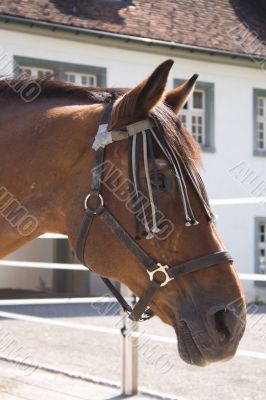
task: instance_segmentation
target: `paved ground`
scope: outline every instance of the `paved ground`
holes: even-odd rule
[[[104,385],[87,382],[81,381],[83,380],[72,379],[61,374],[53,374],[39,370],[28,376],[14,376],[14,365],[1,361],[0,362],[1,373],[0,384],[0,400],[19,400],[23,399],[32,400],[86,400],[114,400],[123,399],[118,388],[109,387]],[[130,397],[133,400],[150,400],[153,398],[139,395]]]
[[[120,317],[116,315],[106,315],[106,306],[77,304],[70,305],[19,306],[0,307],[0,310],[44,317],[54,321],[73,323],[72,328],[6,319],[0,319],[0,354],[4,357],[20,360],[24,359],[26,364],[43,365],[76,372],[76,374],[94,376],[119,383],[121,374],[121,339],[119,335],[111,335],[78,329],[74,324],[102,326],[114,329],[120,328]],[[164,343],[144,339],[140,339],[139,352],[140,386],[148,391],[166,393],[175,398],[190,400],[252,400],[265,400],[266,396],[265,384],[266,370],[266,310],[264,306],[253,310],[248,319],[248,327],[239,349],[252,353],[241,353],[230,362],[214,364],[203,369],[186,365],[179,359],[175,343]],[[76,399],[119,399],[119,389],[97,385],[50,372],[36,370],[34,366],[26,366],[1,361],[0,400],[25,399],[65,400]],[[158,335],[174,339],[173,330],[155,318],[141,327],[146,334]]]

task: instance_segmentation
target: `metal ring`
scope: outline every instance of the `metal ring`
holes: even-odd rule
[[[175,279],[170,277],[169,276],[167,270],[169,267],[166,265],[164,266],[159,263],[157,263],[158,268],[152,271],[147,271],[149,275],[150,281],[152,281],[155,273],[160,272],[161,272],[165,275],[165,279],[161,284],[160,282],[160,287],[162,287],[164,286],[172,280]]]
[[[103,207],[104,203],[104,202],[103,198],[101,194],[96,194],[96,195],[89,193],[86,197],[84,201],[84,206],[85,210],[89,210],[90,211],[94,214],[98,214]],[[100,205],[95,209],[93,209],[87,205],[88,201],[91,197],[98,197],[99,201],[100,199]]]

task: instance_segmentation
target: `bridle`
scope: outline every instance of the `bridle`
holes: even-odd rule
[[[230,254],[226,251],[220,251],[182,263],[173,266],[163,265],[159,263],[145,251],[121,225],[105,206],[103,197],[101,193],[101,187],[104,169],[104,149],[106,145],[113,142],[128,139],[131,144],[131,154],[136,154],[136,148],[132,150],[132,141],[142,133],[144,139],[144,134],[152,133],[167,157],[173,164],[178,180],[179,188],[182,193],[182,198],[186,220],[186,225],[196,225],[197,223],[192,212],[179,162],[181,162],[170,152],[165,143],[161,143],[154,131],[152,122],[148,119],[131,124],[120,130],[114,130],[109,132],[107,128],[111,115],[113,102],[110,102],[105,108],[103,112],[98,130],[93,142],[92,147],[96,152],[96,164],[92,171],[92,176],[90,190],[84,201],[85,213],[78,237],[76,248],[76,253],[81,263],[85,265],[85,248],[90,228],[95,217],[100,218],[108,227],[111,231],[131,252],[140,262],[145,268],[149,276],[150,282],[143,294],[133,308],[132,308],[108,278],[101,277],[103,281],[132,320],[137,321],[145,320],[150,318],[154,315],[148,306],[156,293],[160,288],[165,286],[172,280],[182,275],[196,271],[225,262],[232,262],[233,260]],[[205,209],[210,221],[212,221],[213,215],[210,210],[206,192],[202,193],[199,187],[195,182],[195,171],[191,172],[187,166],[183,165],[186,169],[189,177]],[[94,209],[90,204],[93,198],[98,199],[99,205]],[[136,195],[138,195],[137,180],[135,175],[135,186]],[[158,272],[164,277],[163,281],[156,276]],[[146,233],[152,234],[152,230]],[[132,163],[131,165],[131,176],[132,174]]]

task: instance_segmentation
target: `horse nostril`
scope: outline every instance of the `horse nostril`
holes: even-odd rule
[[[229,313],[231,312],[225,309],[224,309],[218,311],[214,314],[214,318],[215,326],[217,331],[220,335],[221,341],[227,340],[230,339],[231,335],[227,325],[226,324],[227,313],[228,315]]]

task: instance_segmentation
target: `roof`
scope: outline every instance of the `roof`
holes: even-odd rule
[[[0,4],[0,15],[15,17],[75,27],[124,35],[135,36],[142,38],[147,38],[189,46],[193,46],[233,53],[266,56],[266,26],[265,21],[266,13],[265,0],[172,0],[133,0],[100,0],[96,1],[90,0],[2,0]]]

